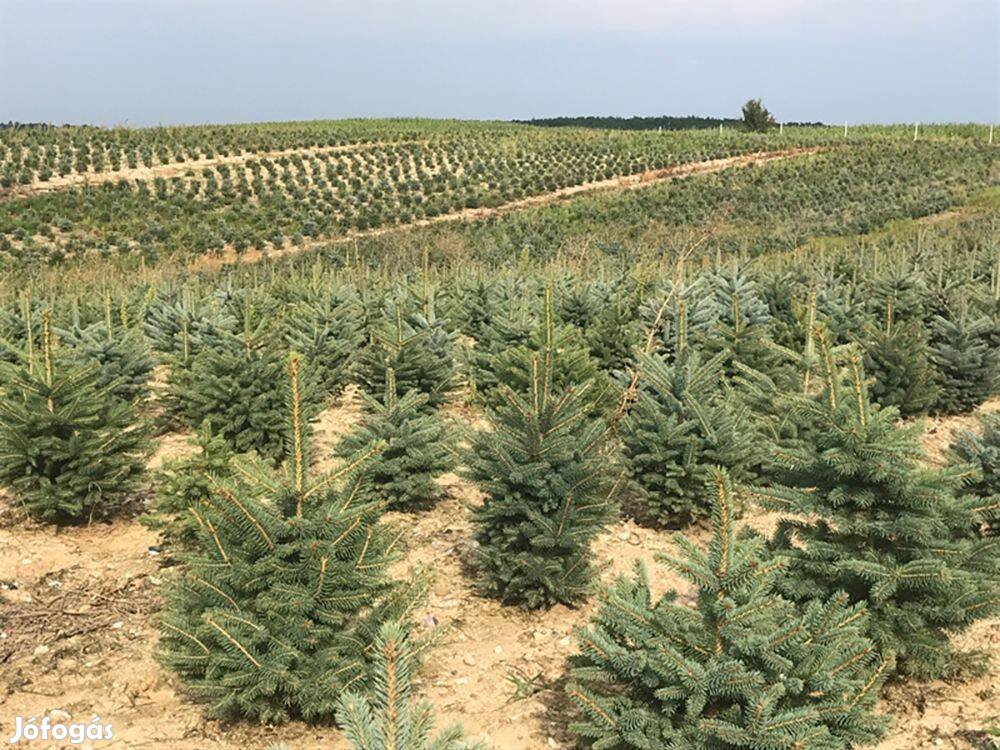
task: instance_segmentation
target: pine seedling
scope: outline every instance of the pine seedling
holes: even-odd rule
[[[645,567],[638,563],[634,577],[623,577],[599,595],[600,608],[588,627],[578,631],[580,654],[573,658],[568,695],[580,712],[571,729],[587,747],[597,750],[634,750],[771,748],[775,750],[843,750],[879,739],[886,722],[873,713],[880,685],[891,671],[892,657],[880,655],[864,633],[866,611],[843,592],[797,607],[777,593],[786,562],[770,553],[761,537],[735,534],[733,493],[724,471],[713,475],[713,536],[706,552],[680,536],[678,556],[659,558],[694,586],[694,605],[682,604],[673,590],[654,602]]]

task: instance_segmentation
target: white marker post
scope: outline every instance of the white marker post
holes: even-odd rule
[[[848,132],[848,125],[846,121],[845,120],[844,127],[844,136],[846,139]]]
[[[719,134],[722,135],[723,131],[723,125],[720,121],[719,126]]]
[[[993,144],[993,140],[994,126],[992,123],[989,127],[989,137],[988,142],[991,146]]]
[[[919,130],[919,123],[915,123],[914,127],[914,131],[913,140],[917,142]]]
[[[779,123],[779,136],[782,135],[783,135],[783,122],[781,123]]]

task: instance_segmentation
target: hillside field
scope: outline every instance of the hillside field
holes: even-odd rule
[[[497,750],[837,749],[1000,748],[1000,153],[983,125],[921,126],[789,127],[760,134],[726,127],[662,132],[402,118],[139,129],[83,127],[0,129],[0,732],[13,732],[12,716],[114,722],[114,738],[96,748],[425,750],[413,734],[365,745],[351,728],[364,702],[395,698],[369,725],[403,726],[408,705],[427,700],[435,729],[461,723],[466,740]],[[400,624],[413,664],[385,635]]]

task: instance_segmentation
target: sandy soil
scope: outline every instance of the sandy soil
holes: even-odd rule
[[[228,750],[264,750],[272,741],[283,740],[291,750],[347,747],[334,727],[222,725],[203,719],[197,706],[186,701],[170,677],[158,668],[151,653],[156,637],[149,620],[158,605],[157,587],[162,577],[155,536],[130,519],[59,531],[26,523],[10,510],[0,525],[0,734],[11,729],[11,717],[63,711],[75,721],[89,721],[94,714],[114,723],[116,739],[93,747]],[[451,473],[440,479],[445,497],[431,510],[413,515],[392,513],[388,520],[411,527],[406,565],[434,573],[429,599],[418,615],[419,627],[438,632],[440,642],[427,658],[416,689],[434,703],[441,725],[461,721],[472,736],[487,738],[495,750],[537,750],[572,747],[562,686],[566,676],[565,660],[574,648],[572,629],[586,621],[593,605],[528,614],[476,596],[462,570],[472,545],[467,508],[480,500],[475,488]],[[955,640],[960,648],[991,653],[995,661],[983,677],[896,685],[887,690],[882,705],[896,718],[895,729],[878,750],[991,748],[982,727],[997,725],[1000,708],[995,660],[1000,642],[1000,620],[981,622]],[[639,559],[652,567],[656,551],[669,548],[674,532],[657,532],[619,521],[595,543],[604,578],[629,571]],[[316,426],[316,446],[324,454],[358,416],[357,398],[350,392],[341,404],[324,412]],[[927,447],[937,452],[954,424],[969,425],[968,416],[934,421],[927,433]],[[157,464],[189,449],[182,437],[165,436],[153,460]],[[655,589],[677,588],[685,598],[691,592],[681,580],[656,566]],[[775,514],[752,513],[743,521],[763,531],[774,527]],[[459,405],[450,410],[454,419],[477,420],[474,410]],[[708,539],[705,527],[685,532],[700,543]],[[50,747],[41,742],[24,747]],[[998,399],[986,408],[1000,408]]]

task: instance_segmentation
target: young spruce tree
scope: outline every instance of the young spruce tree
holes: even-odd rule
[[[405,628],[397,623],[388,622],[382,625],[374,645],[374,664],[369,696],[351,690],[340,697],[336,711],[336,720],[343,728],[352,750],[483,750],[483,745],[463,742],[461,726],[452,726],[432,738],[434,719],[432,707],[427,701],[414,702],[411,697],[411,679],[417,665],[415,649]]]
[[[453,339],[430,308],[427,315],[415,314],[405,318],[401,304],[396,302],[393,320],[380,326],[372,335],[370,343],[359,356],[356,370],[357,382],[368,393],[384,393],[388,370],[393,370],[397,396],[402,396],[412,389],[426,395],[425,410],[435,409],[448,401],[454,388],[456,372]]]
[[[986,318],[964,319],[960,317],[952,320],[937,315],[932,322],[931,347],[930,359],[936,371],[938,386],[938,396],[935,411],[942,414],[953,414],[971,411],[988,398],[995,386],[1000,365],[1000,351],[990,350],[987,341],[990,325]]]
[[[614,511],[611,460],[605,421],[588,417],[590,383],[556,389],[553,383],[556,352],[549,316],[546,339],[541,355],[531,359],[526,395],[501,384],[502,403],[496,408],[486,410],[493,429],[479,433],[473,440],[468,474],[485,495],[485,501],[472,512],[478,549],[475,562],[481,589],[489,595],[530,608],[548,607],[556,603],[575,604],[586,595],[592,579],[590,543],[604,528]]]
[[[725,383],[724,363],[726,356],[723,352],[703,362],[695,350],[683,348],[670,365],[657,354],[640,354],[637,363],[641,376],[636,402],[626,414],[620,429],[625,467],[635,499],[629,506],[640,522],[661,526],[680,526],[710,513],[711,507],[706,504],[705,485],[715,466],[724,466],[736,482],[745,482],[753,478],[757,436],[747,408],[739,403]]]
[[[902,671],[919,675],[939,675],[951,664],[948,635],[997,610],[998,556],[995,541],[975,539],[968,531],[980,524],[979,500],[958,494],[968,467],[931,468],[921,464],[920,425],[898,425],[898,411],[871,404],[858,354],[850,352],[846,378],[821,344],[824,386],[819,395],[801,394],[790,397],[785,405],[813,423],[813,445],[781,449],[777,458],[784,467],[781,486],[755,489],[755,496],[766,508],[795,514],[780,524],[773,544],[789,558],[790,574],[781,589],[798,602],[846,590],[853,602],[867,601],[871,614],[870,633],[881,650],[896,652]]]
[[[419,598],[419,584],[401,586],[387,575],[400,535],[379,521],[381,506],[363,498],[364,462],[381,446],[372,446],[332,474],[310,477],[307,425],[302,417],[297,358],[293,354],[290,364],[288,458],[281,471],[260,460],[236,461],[231,479],[218,481],[199,511],[199,551],[186,558],[185,571],[165,584],[165,607],[157,623],[161,634],[159,658],[166,667],[177,673],[192,696],[208,704],[207,713],[220,718],[248,718],[270,723],[297,717],[310,721],[333,719],[338,698],[349,688],[364,689],[375,655],[372,645],[384,621],[403,620]]]
[[[681,556],[660,558],[696,587],[695,606],[680,605],[673,590],[654,602],[644,565],[638,563],[635,578],[622,578],[601,594],[601,606],[589,627],[578,632],[581,653],[574,658],[569,695],[580,711],[580,720],[571,728],[593,750],[735,750],[739,748],[767,748],[771,750],[843,750],[878,739],[886,723],[872,712],[880,684],[891,670],[891,658],[879,656],[873,643],[864,636],[865,609],[843,592],[798,608],[776,592],[785,570],[784,560],[771,554],[760,537],[735,535],[732,491],[724,471],[714,473],[714,530],[707,552],[679,536]]]
[[[386,373],[385,391],[382,400],[364,394],[365,413],[360,424],[337,445],[336,454],[345,460],[372,443],[384,443],[383,449],[368,462],[365,491],[371,493],[373,499],[383,500],[389,508],[404,510],[414,509],[438,498],[440,490],[434,478],[454,468],[454,446],[448,426],[438,411],[425,411],[427,395],[412,390],[401,397],[397,396],[393,369],[389,368]]]
[[[159,533],[161,544],[169,555],[192,550],[197,543],[204,502],[211,496],[214,486],[231,475],[232,450],[226,441],[212,432],[210,422],[205,421],[190,443],[197,449],[190,455],[168,461],[158,473],[155,496],[148,512],[139,519],[143,525]]]
[[[41,351],[28,353],[20,364],[0,363],[0,484],[12,490],[15,498],[31,518],[62,523],[83,521],[115,512],[136,489],[145,472],[145,460],[150,449],[147,434],[138,421],[133,405],[112,396],[114,381],[101,385],[101,375],[97,364],[81,364],[76,357],[65,356],[55,347],[48,312],[43,315]]]
[[[977,505],[985,519],[984,532],[992,536],[1000,536],[1000,410],[980,415],[979,420],[981,430],[979,434],[969,430],[957,430],[951,449],[951,456],[955,462],[971,465],[977,470],[977,476],[965,489],[983,501]]]

